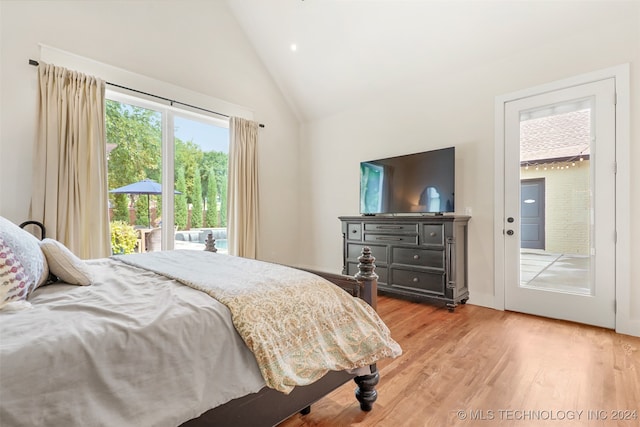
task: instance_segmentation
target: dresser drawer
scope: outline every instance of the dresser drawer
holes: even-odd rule
[[[366,246],[370,248],[372,256],[376,258],[375,263],[388,264],[387,246],[365,245],[361,244],[347,243],[347,255],[348,259],[353,260],[357,259],[362,253],[362,249]]]
[[[340,217],[341,223],[340,231],[343,236],[343,257],[342,272],[354,276],[358,271],[358,259],[364,247],[370,247],[375,262],[379,285],[378,290],[382,293],[424,301],[443,303],[452,311],[458,304],[465,304],[469,297],[467,266],[467,232],[469,217],[456,215],[438,215],[434,216],[418,215],[374,216],[361,215]]]
[[[365,234],[364,242],[372,242],[390,244],[409,244],[418,245],[418,235],[397,235],[375,234]]]
[[[387,224],[384,223],[364,223],[364,231],[382,232],[397,233],[418,233],[418,224],[416,223]]]
[[[444,250],[434,249],[420,249],[416,248],[394,247],[392,250],[392,264],[400,264],[429,267],[444,270]]]
[[[394,268],[390,272],[391,276],[390,278],[392,287],[415,290],[432,293],[440,295],[444,295],[445,291],[445,278],[443,273],[418,272],[409,270]]]
[[[377,265],[374,271],[378,276],[378,282],[387,283],[388,277],[388,269],[385,267],[379,267]],[[354,263],[348,262],[348,275],[353,276],[358,272],[358,263]]]
[[[444,224],[423,224],[423,240],[422,244],[427,245],[435,245],[444,246]]]
[[[351,240],[356,240],[360,241],[362,237],[362,225],[359,223],[348,223],[347,226],[346,239]]]

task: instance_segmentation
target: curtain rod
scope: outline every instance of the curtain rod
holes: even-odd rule
[[[167,101],[168,101],[172,107],[174,103],[191,108],[210,113],[227,118],[230,118],[230,116],[225,114],[210,110],[200,107],[167,98],[149,93],[135,89],[129,88],[124,86],[109,82],[104,82],[108,85],[116,87],[148,96]],[[29,65],[35,66],[39,66],[39,62],[35,60],[29,59]],[[260,123],[259,125],[260,129],[265,127],[265,125]]]

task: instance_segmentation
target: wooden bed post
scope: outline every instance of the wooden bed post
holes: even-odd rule
[[[358,259],[358,273],[356,273],[355,278],[358,282],[361,298],[371,305],[374,310],[377,310],[377,284],[378,276],[375,272],[375,257],[371,256],[371,251],[369,247],[363,247],[361,256]],[[370,365],[370,374],[355,377],[354,380],[358,386],[355,391],[355,395],[363,411],[371,411],[374,403],[377,399],[377,392],[375,388],[379,381],[379,375],[376,365]]]
[[[377,392],[375,388],[379,381],[379,374],[375,364],[371,365],[370,364],[371,374],[355,377],[354,380],[358,386],[355,391],[356,398],[360,404],[361,411],[371,411],[374,403],[377,399]]]
[[[377,310],[377,281],[379,276],[375,272],[375,257],[372,256],[370,248],[365,246],[362,250],[362,254],[358,259],[359,262],[358,267],[359,271],[355,274],[355,278],[358,282],[360,289],[360,294],[361,298],[371,305],[374,310]]]

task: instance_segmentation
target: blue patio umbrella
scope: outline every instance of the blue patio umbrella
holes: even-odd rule
[[[162,185],[150,179],[143,179],[143,180],[130,184],[109,191],[110,193],[123,194],[127,194],[142,195],[146,194],[148,199],[148,217],[149,225],[151,225],[150,218],[149,199],[149,195],[153,194],[156,195],[162,195]],[[180,194],[182,193],[176,190],[173,192],[176,194]]]

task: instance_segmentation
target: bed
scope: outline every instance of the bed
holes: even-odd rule
[[[0,425],[173,426],[275,425],[297,412],[307,412],[311,404],[348,381],[356,380],[356,396],[362,410],[370,411],[377,396],[375,388],[379,378],[375,363],[382,358],[399,356],[401,350],[375,312],[375,277],[372,257],[365,251],[357,279],[335,274],[318,274],[275,264],[218,254],[211,251],[167,251],[80,261],[59,243],[45,238],[42,242],[0,217],[0,278],[6,282],[7,274],[17,274],[27,290],[21,296],[0,283]],[[23,270],[10,272],[17,264]]]

